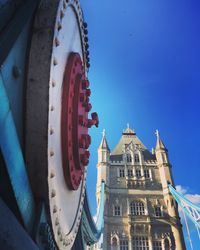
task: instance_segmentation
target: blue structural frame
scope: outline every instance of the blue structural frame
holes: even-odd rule
[[[34,217],[34,203],[32,194],[30,186],[22,153],[16,130],[8,97],[4,87],[2,76],[0,74],[0,132],[1,130],[0,137],[0,146],[2,154],[4,158],[9,176],[15,195],[16,199],[24,224],[28,231],[31,231],[32,229]]]
[[[200,207],[195,204],[194,204],[190,201],[183,196],[185,195],[183,195],[176,191],[176,190],[173,186],[169,184],[168,186],[170,191],[170,192],[182,209],[185,213],[196,226],[200,228]]]

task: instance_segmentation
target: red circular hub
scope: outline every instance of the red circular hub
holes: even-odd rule
[[[62,158],[62,162],[65,179],[67,183],[68,187],[74,190],[78,189],[84,172],[85,166],[87,166],[89,162],[89,158],[90,154],[88,150],[91,142],[91,138],[88,134],[88,129],[93,125],[98,126],[98,116],[96,113],[92,113],[92,119],[88,119],[88,113],[92,107],[89,101],[89,97],[91,93],[89,86],[89,82],[85,75],[84,69],[82,63],[79,53],[71,53],[69,56],[64,75],[62,95],[62,105],[61,124]]]

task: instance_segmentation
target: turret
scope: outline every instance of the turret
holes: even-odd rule
[[[168,183],[171,183],[173,186],[173,181],[171,171],[171,167],[168,156],[168,151],[161,139],[160,136],[160,134],[158,130],[156,130],[157,141],[156,144],[155,152],[158,165],[160,171],[160,175],[161,181],[163,188],[163,190],[168,189]]]
[[[171,167],[168,156],[168,151],[161,139],[158,130],[156,130],[156,133],[157,139],[155,152],[159,170],[160,174],[160,177],[162,185],[164,198],[168,213],[170,217],[173,217],[173,221],[172,226],[171,226],[174,238],[175,244],[175,249],[178,249],[185,250],[185,246],[182,232],[181,227],[180,220],[178,214],[178,208],[172,196],[169,191],[168,184],[169,183],[173,185],[174,187],[174,182],[172,178]]]
[[[109,184],[109,165],[110,151],[106,138],[106,134],[104,129],[102,135],[103,133],[102,139],[100,145],[98,149],[98,156],[97,173],[97,185],[96,190],[97,196],[97,203],[99,203],[100,193],[100,189],[102,180],[104,180],[106,185],[108,186]]]
[[[103,133],[102,139],[100,145],[98,149],[98,163],[104,163],[108,161],[109,159],[110,154],[110,150],[108,146],[108,144],[106,138],[105,130],[104,128],[102,135]]]

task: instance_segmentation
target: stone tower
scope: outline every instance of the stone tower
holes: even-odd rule
[[[169,192],[168,183],[174,184],[171,171],[171,166],[168,156],[168,152],[157,131],[157,136],[156,149],[151,152],[145,147],[139,139],[134,131],[128,127],[122,134],[120,141],[111,153],[107,142],[105,132],[98,150],[98,162],[97,167],[98,171],[96,200],[99,202],[100,188],[101,179],[106,182],[105,195],[104,231],[103,238],[103,250],[186,250],[182,231],[182,227],[178,213],[177,204]]]

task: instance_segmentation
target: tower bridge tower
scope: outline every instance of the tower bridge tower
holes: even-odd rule
[[[177,205],[168,190],[168,183],[174,184],[172,176],[171,167],[168,156],[168,151],[161,139],[158,131],[156,132],[157,138],[155,152],[150,152],[139,139],[133,130],[128,127],[124,131],[119,142],[111,153],[106,138],[105,131],[98,151],[98,162],[97,167],[98,171],[97,180],[97,202],[99,201],[100,187],[101,180],[104,180],[106,185],[105,192],[105,203],[104,224],[103,247],[104,250],[175,250],[186,250],[182,231],[182,227],[178,213]]]

